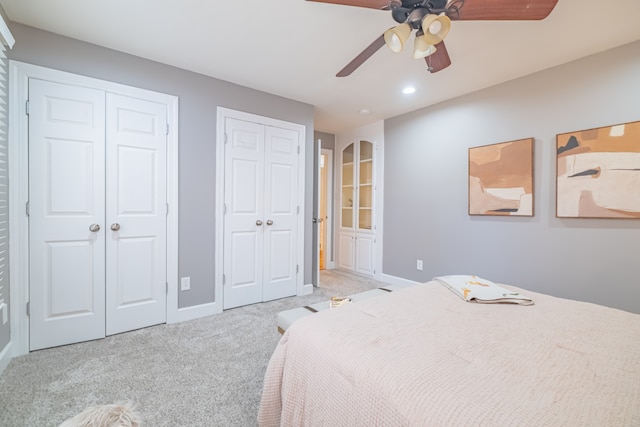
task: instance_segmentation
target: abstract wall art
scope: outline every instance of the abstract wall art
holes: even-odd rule
[[[533,181],[533,160],[534,138],[518,140],[478,147],[469,148],[469,215],[524,216],[534,216]]]
[[[567,133],[557,135],[556,146],[557,159],[556,176],[556,216],[563,218],[640,218],[640,121]]]

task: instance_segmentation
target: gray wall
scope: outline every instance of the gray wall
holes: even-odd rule
[[[335,135],[322,132],[315,131],[314,134],[314,139],[315,141],[320,140],[322,148],[325,149],[335,150],[335,139],[336,139]]]
[[[555,134],[640,120],[640,41],[628,45],[434,106],[385,121],[384,274],[422,282],[439,275],[456,274],[474,274],[493,280],[557,296],[592,302],[640,313],[640,220],[560,219],[555,217]],[[536,215],[532,218],[468,217],[468,148],[519,139],[535,137],[534,199]],[[424,259],[424,272],[416,271],[416,259]],[[640,197],[640,189],[629,197]]]
[[[310,242],[312,238],[313,154],[313,106],[143,59],[14,23],[9,24],[16,41],[15,47],[10,53],[11,59],[178,96],[180,112],[179,117],[179,277],[191,276],[191,291],[179,292],[179,307],[186,307],[214,301],[214,232],[216,115],[218,106],[306,125],[306,189],[305,212],[308,219],[305,223],[305,241]],[[305,245],[305,284],[311,283],[311,246]]]

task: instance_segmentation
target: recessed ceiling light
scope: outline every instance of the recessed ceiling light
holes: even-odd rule
[[[359,112],[362,115],[367,115],[371,114],[371,111],[369,109],[363,108],[364,109],[360,109]]]
[[[403,93],[406,94],[411,94],[415,93],[416,90],[415,87],[407,87],[403,89]]]

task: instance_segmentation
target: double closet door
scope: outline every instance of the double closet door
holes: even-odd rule
[[[166,322],[166,173],[167,107],[163,104],[89,88],[34,79],[29,79],[29,212],[30,290],[30,350],[101,338],[109,335]]]
[[[296,245],[298,238],[298,218],[300,207],[298,196],[299,141],[299,134],[296,130],[271,126],[227,117],[225,121],[225,155],[223,273],[223,293],[224,309],[295,295],[297,291],[297,275],[298,271]]]

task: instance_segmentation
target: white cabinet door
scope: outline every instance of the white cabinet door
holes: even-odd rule
[[[105,198],[105,168],[104,164],[105,132],[104,128],[105,94],[101,91],[31,79],[29,85],[30,114],[29,125],[30,291],[30,349],[33,350],[105,337],[105,227],[104,220]]]
[[[355,242],[355,271],[360,274],[373,275],[374,273],[374,236],[361,233],[358,233]]]
[[[341,151],[341,167],[340,183],[341,193],[340,200],[341,206],[340,213],[341,217],[338,246],[338,268],[347,270],[370,276],[375,275],[375,256],[376,226],[374,222],[375,190],[375,144],[364,140],[348,143]]]
[[[352,271],[355,269],[354,256],[355,251],[354,238],[353,233],[340,233],[338,240],[338,255],[337,264],[338,268],[347,270]]]
[[[224,309],[295,295],[297,286],[296,246],[298,229],[298,171],[299,163],[297,131],[269,126],[235,119],[227,118],[225,122],[225,131],[227,138],[225,149],[225,193],[224,260]]]
[[[107,144],[106,215],[105,228],[107,248],[106,268],[107,276],[106,303],[107,311],[106,334],[110,335],[166,322],[166,172],[167,112],[166,105],[115,94],[107,94],[106,126]]]

